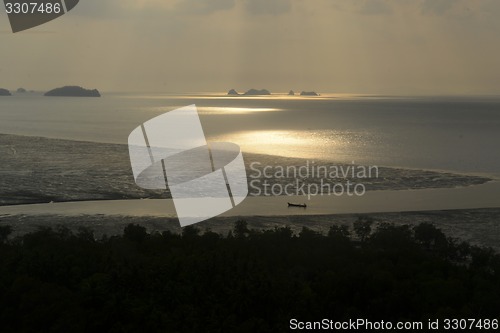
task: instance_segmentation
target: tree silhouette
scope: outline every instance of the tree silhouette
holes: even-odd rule
[[[424,246],[427,250],[446,247],[447,241],[445,234],[433,225],[429,223],[422,223],[415,227],[414,226],[415,239]]]
[[[136,224],[129,224],[125,227],[124,232],[124,238],[125,238],[131,241],[139,243],[143,242],[146,238],[147,237],[147,233],[146,228]],[[84,236],[89,236],[84,234]]]
[[[360,216],[353,224],[353,226],[355,233],[359,239],[363,242],[367,241],[366,240],[369,236],[371,232],[371,227],[374,222],[371,218],[362,216]]]
[[[332,225],[329,229],[328,233],[328,237],[335,238],[347,239],[350,237],[350,233],[349,228],[347,225],[339,225],[341,226],[336,225]]]
[[[5,243],[7,240],[9,236],[12,232],[12,227],[10,226],[0,226],[0,243]]]
[[[250,231],[248,228],[248,223],[244,220],[238,220],[235,224],[234,230],[234,234],[236,238],[244,238],[249,235]]]
[[[185,239],[192,239],[198,237],[201,231],[200,229],[193,225],[189,225],[189,226],[184,227],[182,233],[182,237]]]
[[[487,248],[482,248],[448,238],[436,227],[427,225],[411,228],[406,225],[379,224],[372,229],[372,219],[366,218],[358,220],[358,237],[364,240],[363,246],[349,238],[350,231],[347,226],[332,226],[327,237],[306,227],[297,234],[289,226],[263,230],[252,230],[248,237],[248,224],[238,221],[231,232],[239,236],[225,237],[207,229],[203,234],[194,226],[184,227],[181,235],[168,231],[150,234],[142,225],[128,224],[121,235],[96,239],[90,229],[80,229],[74,234],[66,228],[40,228],[36,231],[13,239],[0,246],[0,317],[2,321],[1,332],[138,332],[283,332],[289,330],[289,319],[315,320],[329,313],[340,321],[361,317],[373,320],[397,321],[402,320],[425,321],[431,316],[438,318],[497,318],[500,311],[500,255]]]

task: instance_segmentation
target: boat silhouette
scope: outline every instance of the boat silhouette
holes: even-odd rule
[[[296,207],[307,208],[307,206],[304,202],[304,204],[297,204],[288,202],[288,207]]]

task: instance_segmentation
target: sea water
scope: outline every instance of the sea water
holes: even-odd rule
[[[500,97],[405,97],[383,96],[330,95],[306,98],[295,96],[276,95],[269,97],[229,97],[219,94],[105,94],[100,98],[46,97],[36,93],[0,97],[0,133],[78,140],[126,144],[129,133],[143,122],[168,111],[191,104],[197,105],[206,137],[210,141],[227,141],[239,144],[245,152],[305,158],[312,161],[325,160],[337,162],[396,167],[443,170],[500,177]]]

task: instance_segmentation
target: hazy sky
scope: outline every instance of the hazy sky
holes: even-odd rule
[[[226,91],[230,89],[268,88],[273,91],[304,90],[333,92],[400,94],[500,94],[500,0],[172,0],[81,0],[79,5],[67,15],[40,27],[16,34],[11,33],[6,14],[0,12],[0,86],[12,89],[23,87],[42,90],[68,84],[77,84],[106,91],[139,91],[162,92]]]

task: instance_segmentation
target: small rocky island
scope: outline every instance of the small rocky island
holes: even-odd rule
[[[64,87],[58,88],[51,90],[44,94],[44,96],[48,96],[69,97],[102,97],[97,89],[89,90],[91,89],[85,89],[81,87],[77,86],[66,86]]]
[[[258,89],[251,89],[244,93],[244,95],[271,95],[271,94],[268,90],[264,89],[256,90]]]
[[[21,87],[22,88],[18,88],[16,92],[19,93],[27,93],[27,90]]]
[[[303,96],[319,96],[319,94],[313,91],[302,91],[300,95]]]
[[[292,90],[290,90],[288,94],[290,96],[294,96],[295,94],[296,93]]]
[[[9,90],[0,88],[0,96],[11,96],[11,94]]]
[[[239,94],[235,89],[231,89],[228,93],[227,95],[232,96],[241,96],[239,95],[247,96],[256,96],[267,95],[271,95],[271,92],[266,89],[259,89],[261,90],[255,89],[251,89],[242,94]]]

